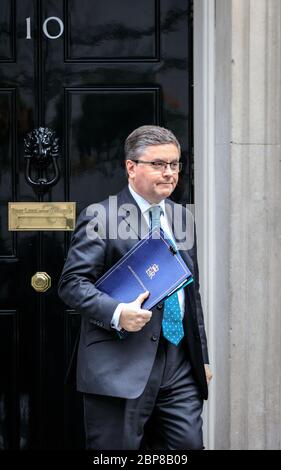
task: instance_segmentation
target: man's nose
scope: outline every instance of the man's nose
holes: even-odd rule
[[[162,173],[167,174],[173,174],[173,172],[171,168],[170,164],[167,164],[165,167],[164,172]]]

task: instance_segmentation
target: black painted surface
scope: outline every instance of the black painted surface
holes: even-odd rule
[[[1,0],[0,5],[0,363],[0,449],[81,448],[84,444],[81,400],[72,387],[64,385],[65,374],[79,325],[79,314],[69,310],[57,299],[57,284],[69,243],[69,235],[62,232],[9,232],[7,226],[7,201],[37,201],[39,196],[26,183],[24,176],[23,137],[34,128],[41,126],[53,128],[60,139],[60,181],[41,200],[52,201],[76,201],[78,212],[89,203],[98,201],[120,190],[126,182],[123,164],[123,140],[138,125],[156,123],[172,129],[180,139],[184,166],[180,189],[174,197],[181,202],[192,202],[191,168],[192,126],[192,30],[189,0],[144,0],[137,2],[126,0]],[[30,284],[31,276],[42,269],[52,277],[52,287],[44,294],[35,293]],[[47,18],[56,16],[64,22],[64,33],[57,39],[47,38],[42,31],[42,25]],[[48,35],[59,35],[60,25],[52,19],[47,24]],[[27,31],[26,18],[30,18],[31,39],[26,38]]]

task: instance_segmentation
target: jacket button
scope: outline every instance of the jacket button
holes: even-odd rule
[[[156,308],[159,310],[161,310],[163,307],[163,303],[161,302],[159,303],[158,303]]]
[[[156,341],[158,340],[158,336],[156,335],[152,335],[151,340],[155,342]]]

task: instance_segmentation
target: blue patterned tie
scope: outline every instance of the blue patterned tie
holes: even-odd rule
[[[184,335],[181,312],[177,293],[174,293],[164,301],[164,311],[162,323],[162,327],[163,335],[166,339],[172,343],[177,346]],[[160,206],[152,206],[149,210],[151,222],[151,230],[160,226],[160,218],[162,210]],[[169,240],[172,245],[174,246],[173,242]]]

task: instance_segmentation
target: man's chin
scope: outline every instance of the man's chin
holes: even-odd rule
[[[174,189],[174,186],[171,184],[162,184],[164,185],[159,185],[157,189],[158,189],[158,194],[165,198],[170,196],[172,193]]]

